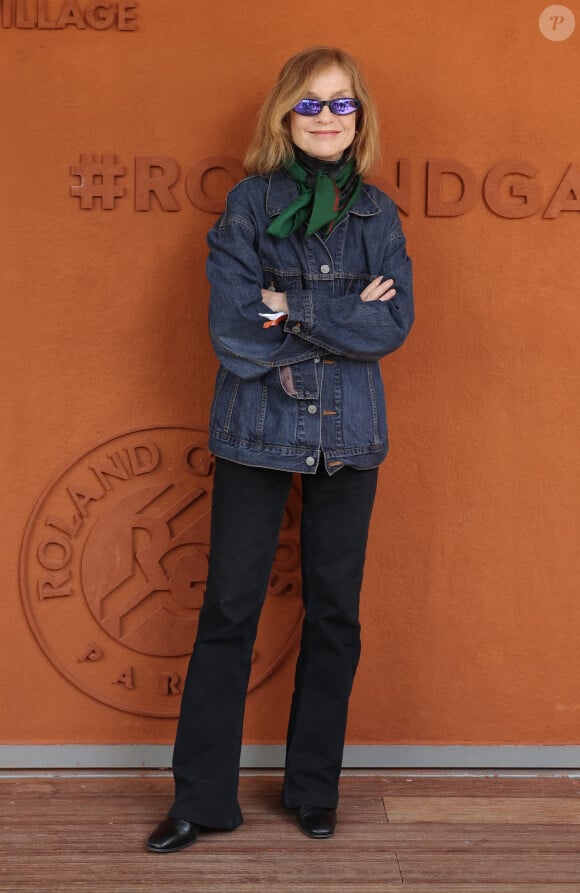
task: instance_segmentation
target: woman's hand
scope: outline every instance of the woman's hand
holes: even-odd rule
[[[263,289],[261,290],[263,302],[274,312],[279,312],[288,313],[289,311],[286,292],[278,292],[267,289]]]
[[[378,276],[362,291],[360,297],[363,302],[378,301],[386,301],[392,299],[396,294],[396,290],[394,287],[394,280],[390,279],[384,280],[384,276]]]

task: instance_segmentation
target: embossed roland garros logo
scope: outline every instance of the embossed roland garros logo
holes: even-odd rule
[[[43,494],[32,513],[23,542],[20,566],[22,599],[31,628],[49,660],[73,684],[97,700],[128,712],[154,716],[175,716],[202,605],[208,566],[213,459],[207,448],[207,435],[187,428],[161,427],[130,432],[100,445],[71,465]],[[264,681],[284,658],[299,635],[302,611],[299,594],[298,495],[293,491],[288,507],[254,651],[250,690]]]

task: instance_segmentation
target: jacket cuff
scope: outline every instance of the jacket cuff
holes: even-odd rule
[[[299,336],[310,333],[313,325],[313,304],[311,291],[287,291],[287,301],[289,310],[287,319],[284,325],[285,332],[294,334]]]

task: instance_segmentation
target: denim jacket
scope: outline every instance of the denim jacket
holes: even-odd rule
[[[267,177],[253,175],[240,182],[228,195],[225,212],[208,234],[209,254],[206,271],[211,287],[209,318],[211,341],[220,362],[210,420],[210,448],[215,455],[244,464],[304,473],[316,473],[322,455],[330,475],[345,465],[362,469],[378,466],[386,456],[388,445],[385,399],[378,360],[403,344],[413,322],[411,264],[394,202],[377,188],[365,183],[357,200],[327,238],[298,231],[283,239],[268,235],[266,226],[299,195],[296,182],[280,170]],[[286,293],[290,313],[284,322],[266,327],[263,315],[271,310],[262,300],[262,287]],[[396,296],[388,301],[362,302],[360,292],[378,275],[395,279]]]

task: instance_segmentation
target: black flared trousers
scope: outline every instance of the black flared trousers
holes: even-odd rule
[[[175,799],[168,815],[208,827],[233,829],[243,822],[237,795],[244,709],[253,648],[292,477],[288,472],[252,467],[218,459],[215,472],[211,526],[210,565],[204,603],[200,613],[198,631],[184,688],[173,759]],[[301,525],[302,593],[305,611],[288,731],[282,802],[288,808],[304,805],[336,807],[349,699],[360,652],[359,600],[369,523],[376,489],[377,469],[357,470],[346,467],[329,477],[322,464],[316,475],[302,475],[303,504]]]

